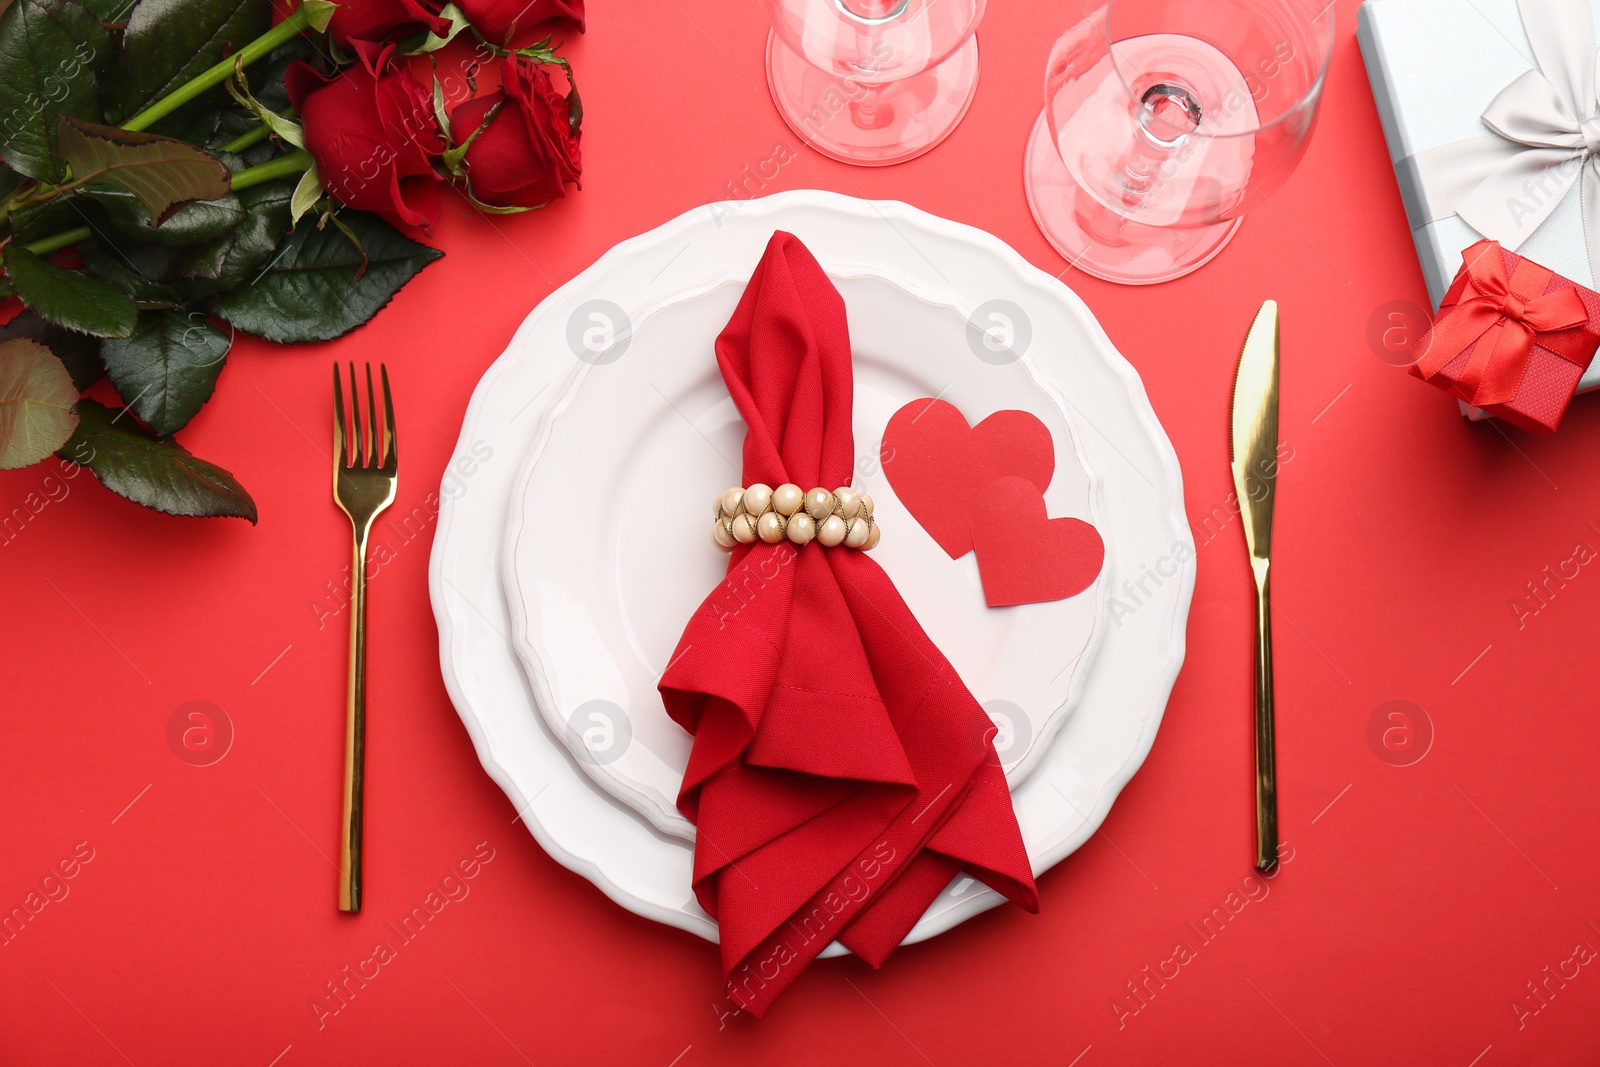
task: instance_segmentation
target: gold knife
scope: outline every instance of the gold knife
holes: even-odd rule
[[[1277,866],[1277,827],[1273,681],[1269,581],[1272,526],[1278,456],[1279,337],[1277,302],[1264,301],[1245,340],[1237,369],[1232,404],[1231,465],[1256,590],[1255,715],[1255,784],[1257,835],[1256,869],[1267,872]]]

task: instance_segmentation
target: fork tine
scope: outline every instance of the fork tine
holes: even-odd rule
[[[384,466],[393,466],[396,462],[396,438],[395,421],[389,381],[387,376],[386,365],[380,363],[380,373],[384,403],[386,442],[386,448],[384,456]]]
[[[348,457],[345,430],[346,415],[343,402],[340,369],[336,361],[333,365],[334,428],[334,448],[336,465],[341,466],[348,465]]]
[[[368,406],[368,424],[371,449],[368,460],[368,466],[375,468],[383,464],[383,431],[378,421],[371,374],[370,361],[364,365]]]
[[[353,427],[353,449],[352,466],[366,466],[366,457],[370,448],[361,417],[360,395],[353,363],[348,364],[351,399],[350,410]]]

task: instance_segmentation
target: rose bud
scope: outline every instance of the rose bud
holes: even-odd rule
[[[428,89],[405,67],[390,67],[392,48],[357,41],[355,47],[359,62],[328,79],[303,62],[293,64],[286,73],[287,92],[303,126],[305,146],[315,161],[323,187],[346,207],[371,211],[413,226],[429,228],[440,214],[439,178],[431,162],[444,149]]]
[[[489,41],[499,43],[508,40],[519,28],[526,29],[551,19],[560,19],[574,23],[581,33],[585,28],[584,0],[458,0],[457,5],[467,20]]]
[[[401,36],[425,29],[441,36],[449,31],[450,22],[438,15],[446,0],[341,0],[331,18],[327,33],[345,52],[354,52],[354,42],[381,42],[392,36]]]
[[[579,146],[580,134],[572,115],[572,95],[561,96],[551,79],[551,66],[509,55],[502,62],[502,88],[459,105],[452,114],[451,125],[456,144],[466,146],[463,158],[469,193],[478,203],[492,207],[523,208],[542,207],[564,194],[564,183],[580,184],[581,166]]]

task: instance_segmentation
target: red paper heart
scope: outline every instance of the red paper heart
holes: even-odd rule
[[[881,456],[884,472],[902,504],[953,560],[974,549],[968,518],[989,506],[976,498],[996,479],[1016,475],[1041,495],[1053,476],[1055,453],[1050,431],[1036,416],[1021,410],[998,410],[972,428],[958,409],[939,399],[917,399],[899,409],[888,423],[882,439]]]
[[[992,607],[1051,601],[1076,595],[1093,583],[1104,562],[1104,543],[1093,525],[1073,517],[1048,519],[1043,496],[1034,484],[1022,477],[1005,477],[984,488],[984,506],[971,513],[970,524],[986,601]]]

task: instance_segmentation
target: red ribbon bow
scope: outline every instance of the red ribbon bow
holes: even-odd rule
[[[1561,333],[1586,324],[1589,315],[1577,290],[1569,287],[1545,293],[1554,272],[1523,257],[1508,278],[1500,245],[1484,240],[1469,249],[1463,267],[1467,285],[1454,305],[1445,305],[1430,331],[1420,338],[1412,350],[1419,356],[1415,369],[1425,379],[1432,379],[1471,346],[1467,366],[1453,381],[1462,397],[1478,408],[1512,402],[1526,374],[1536,343],[1575,365],[1586,366],[1593,353],[1592,339],[1582,332]]]

